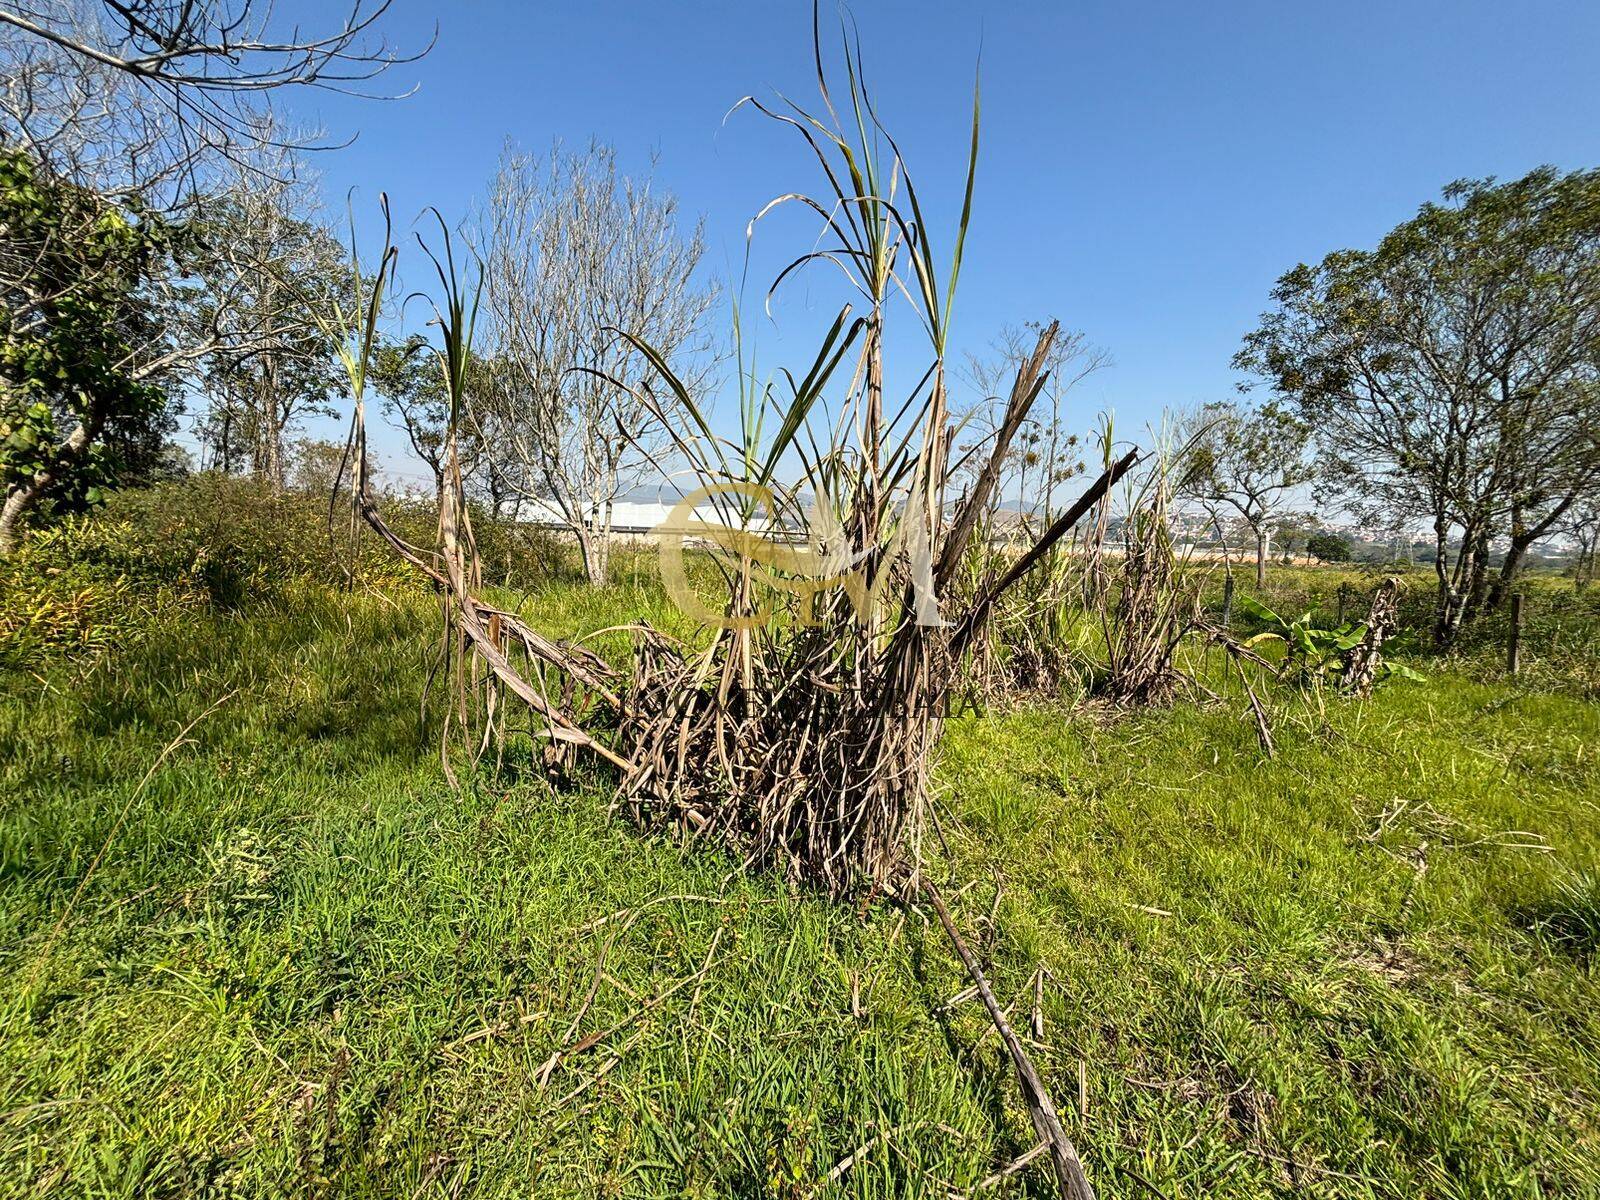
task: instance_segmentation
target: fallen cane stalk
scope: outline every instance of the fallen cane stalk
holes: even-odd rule
[[[1036,1133],[1042,1142],[1047,1144],[1062,1196],[1067,1200],[1094,1200],[1095,1193],[1086,1176],[1075,1148],[1062,1126],[1055,1108],[1034,1067],[1006,1018],[975,958],[959,932],[936,886],[924,875],[921,886],[974,983],[998,1031],[1015,1068]]]

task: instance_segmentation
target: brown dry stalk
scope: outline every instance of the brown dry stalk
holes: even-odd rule
[[[505,688],[541,716],[550,740],[594,752],[618,769],[616,805],[641,826],[667,827],[686,839],[713,838],[736,848],[748,865],[780,865],[791,878],[834,893],[892,891],[917,873],[930,761],[942,728],[942,709],[959,681],[963,655],[982,631],[998,600],[1108,495],[1139,457],[1132,451],[1107,469],[1016,563],[945,627],[925,626],[914,621],[912,565],[897,553],[872,560],[877,584],[901,601],[865,621],[844,587],[813,597],[813,622],[721,630],[700,654],[643,627],[636,638],[632,679],[623,687],[592,652],[541,638],[514,616],[475,597],[476,554],[459,489],[447,488],[441,504],[441,551],[436,564],[392,534],[362,482],[357,500],[365,522],[440,589],[459,650],[457,687],[465,691],[462,657],[486,664],[492,686]],[[973,980],[1016,1069],[1034,1123],[1067,1200],[1091,1200],[1094,1194],[1042,1082],[930,880],[920,882]],[[964,499],[945,537],[932,529],[935,595],[946,596],[976,523],[983,484]],[[990,478],[1043,382],[1042,368],[1057,328],[1052,324],[1016,377],[1012,407],[982,478]],[[540,1070],[541,1085],[563,1060],[596,1044],[666,997],[662,995],[615,1026],[555,1052]],[[613,744],[600,740],[573,706],[576,685],[582,685],[613,732]],[[855,490],[858,521],[884,520],[880,482],[872,479]],[[747,559],[733,591],[733,616],[749,611],[751,574]],[[931,415],[944,443],[942,385],[936,381]],[[544,689],[546,668],[565,678],[558,703]],[[860,535],[868,548],[885,544],[882,529],[869,527]],[[704,966],[665,994],[703,978],[712,958]],[[941,514],[944,479],[939,479],[931,508]],[[533,678],[507,652],[518,646]]]
[[[1370,695],[1383,664],[1382,645],[1398,625],[1399,580],[1393,576],[1384,580],[1376,590],[1366,622],[1366,631],[1361,642],[1351,650],[1343,675],[1342,683],[1355,697],[1366,698]]]
[[[618,770],[616,806],[639,825],[728,843],[751,865],[780,867],[790,878],[840,895],[860,889],[894,891],[917,860],[927,813],[927,778],[947,703],[960,681],[962,661],[1002,597],[1092,510],[1139,459],[1132,451],[1110,466],[1005,573],[941,628],[914,621],[913,564],[886,533],[888,480],[853,479],[854,524],[880,523],[858,533],[875,596],[866,614],[847,582],[810,595],[812,624],[784,621],[720,631],[700,653],[643,627],[637,633],[631,679],[624,682],[592,651],[544,638],[517,617],[476,597],[476,547],[454,469],[441,498],[440,551],[427,556],[390,531],[367,488],[365,467],[357,470],[359,511],[368,525],[440,590],[449,620],[455,694],[446,719],[468,732],[470,692],[478,691],[484,726],[478,752],[490,743],[504,691],[530,707],[551,744],[592,752]],[[978,483],[958,504],[947,531],[938,530],[945,479],[930,484],[932,588],[949,603],[955,575],[1014,435],[1047,379],[1044,364],[1059,330],[1051,323],[1017,373],[1007,412]],[[752,566],[746,558],[734,579],[730,612],[737,617],[751,610]],[[936,376],[926,418],[933,429],[945,429],[942,376]]]
[[[447,599],[453,619],[474,650],[503,685],[544,719],[546,737],[588,749],[625,771],[633,766],[584,730],[578,722],[551,702],[543,687],[534,685],[511,661],[506,649],[513,644],[520,648],[531,665],[543,664],[562,672],[592,690],[613,706],[619,699],[608,685],[616,676],[611,667],[591,651],[569,644],[552,641],[526,625],[518,616],[480,601],[463,582],[437,567],[390,529],[370,494],[363,488],[358,500],[363,519],[399,556],[422,572]],[[495,622],[498,637],[490,634],[489,622]]]
[[[1266,711],[1244,665],[1247,660],[1269,670],[1273,669],[1272,663],[1219,628],[1202,625],[1203,631],[1211,641],[1222,647],[1235,667],[1256,727],[1258,741],[1263,752],[1269,758],[1275,757],[1275,745]]]
[[[1099,505],[1119,480],[1139,461],[1140,453],[1133,449],[1101,475],[1077,501],[1041,535],[1034,545],[1019,558],[1000,580],[985,590],[962,622],[952,644],[958,652],[967,649],[981,631],[1001,596],[1039,563],[1056,543],[1076,526],[1089,511]]]
[[[796,200],[820,215],[846,246],[838,255],[804,255],[782,273],[823,257],[842,262],[868,303],[861,318],[844,305],[808,372],[784,375],[786,401],[770,386],[750,399],[752,412],[780,411],[779,433],[764,442],[755,419],[731,457],[667,358],[629,330],[615,330],[650,366],[647,380],[600,377],[646,407],[708,493],[720,491],[729,532],[743,538],[738,553],[707,553],[730,585],[722,622],[706,647],[692,650],[645,627],[636,634],[631,670],[623,677],[587,650],[541,638],[515,616],[480,601],[477,552],[461,484],[455,438],[467,396],[477,293],[460,280],[445,229],[442,259],[429,250],[443,290],[439,323],[450,414],[437,553],[419,552],[389,530],[370,494],[361,394],[393,245],[387,247],[362,330],[350,334],[356,505],[366,523],[438,588],[447,622],[443,647],[452,694],[446,709],[445,746],[457,728],[478,755],[505,731],[504,702],[513,696],[536,714],[552,767],[580,750],[594,754],[617,772],[614,805],[640,826],[722,843],[751,867],[771,867],[834,896],[914,895],[930,806],[928,781],[947,706],[996,606],[1092,510],[1105,522],[1107,496],[1140,457],[1133,451],[1116,461],[999,577],[963,606],[956,585],[976,529],[999,486],[1013,442],[1045,386],[1059,329],[1051,322],[1016,372],[1003,417],[971,489],[957,499],[949,451],[955,433],[945,380],[948,322],[968,220],[979,136],[976,93],[966,198],[948,272],[933,261],[914,188],[896,149],[887,163],[868,145],[852,153],[845,130],[749,104],[802,136],[830,184],[828,203],[790,192],[766,207]],[[1037,1076],[932,885],[922,882],[998,1026],[1068,1198],[1093,1197]],[[884,324],[888,303],[903,294],[929,337],[932,360],[896,415],[884,410]],[[748,536],[758,501],[772,518],[805,517],[807,492],[829,563],[843,561],[840,573],[806,571]],[[838,391],[834,372],[851,375],[830,434],[819,447],[810,414],[830,409]],[[893,149],[854,71],[848,108],[866,114]],[[774,472],[797,458],[804,468],[799,484],[779,486]],[[818,81],[826,113],[838,124],[817,44]],[[595,1043],[587,1038],[550,1060],[546,1075],[567,1055]]]
[[[923,877],[921,886],[974,983],[1002,1040],[1014,1067],[1028,1107],[1031,1120],[1040,1141],[1047,1144],[1059,1186],[1065,1200],[1094,1200],[1095,1194],[1084,1173],[1077,1151],[1061,1124],[1056,1109],[1037,1072],[1005,1016],[973,954],[960,934],[937,888],[930,879]]]
[[[1168,509],[1170,490],[1169,463],[1159,463],[1147,489],[1130,510],[1124,528],[1124,548],[1114,606],[1103,590],[1096,596],[1108,655],[1107,670],[1097,690],[1113,700],[1142,705],[1162,705],[1171,701],[1180,677],[1174,661],[1179,645],[1199,625],[1199,585],[1183,578],[1171,537]]]

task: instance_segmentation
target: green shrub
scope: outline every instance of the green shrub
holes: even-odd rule
[[[390,590],[424,588],[424,578],[363,526],[351,532],[347,509],[337,507],[330,527],[328,498],[297,492],[274,493],[260,482],[205,472],[178,482],[113,494],[99,512],[67,518],[32,535],[12,558],[0,561],[0,667],[27,668],[55,655],[88,656],[161,626],[177,614],[198,608],[231,609],[272,599],[291,585]],[[530,588],[573,570],[570,552],[548,530],[514,527],[478,513],[475,524],[488,582]],[[385,503],[393,528],[415,546],[433,545],[436,518],[429,504],[396,498]]]
[[[1431,566],[1344,564],[1268,568],[1266,588],[1255,598],[1278,612],[1310,613],[1310,625],[1323,629],[1364,620],[1378,584],[1389,575],[1399,578],[1399,631],[1392,648],[1406,655],[1434,656],[1433,636],[1437,581]],[[1529,689],[1560,692],[1586,698],[1600,698],[1600,589],[1576,590],[1568,579],[1543,571],[1523,575],[1516,588],[1525,596],[1521,680]],[[1455,667],[1480,678],[1497,678],[1504,673],[1511,606],[1503,605],[1462,630],[1446,659]],[[1215,570],[1207,582],[1206,606],[1214,613],[1221,611],[1222,571]],[[1235,604],[1235,628],[1247,634],[1266,628]],[[1255,591],[1243,577],[1235,575],[1240,596]]]
[[[1350,562],[1353,556],[1349,539],[1328,531],[1320,531],[1307,538],[1306,549],[1309,554],[1323,562]]]

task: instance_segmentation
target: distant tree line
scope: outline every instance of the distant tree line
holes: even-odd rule
[[[42,0],[24,7],[0,6],[0,288],[6,304],[0,316],[0,554],[14,547],[28,519],[93,503],[104,485],[146,482],[173,468],[168,443],[180,406],[193,412],[201,466],[286,486],[296,472],[289,459],[306,419],[333,413],[345,387],[326,315],[352,303],[347,247],[321,210],[307,154],[323,144],[289,130],[270,102],[281,89],[356,85],[405,60],[377,37],[388,1],[351,0],[313,35],[285,23],[264,0],[159,0],[132,6],[102,0]],[[496,512],[559,521],[574,534],[590,579],[606,578],[613,506],[663,446],[659,414],[644,398],[644,340],[698,388],[711,362],[703,323],[716,291],[699,278],[704,246],[698,225],[684,229],[676,200],[645,176],[623,174],[611,149],[597,143],[579,154],[555,147],[543,161],[509,148],[471,229],[483,315],[457,447],[470,487]],[[371,383],[438,485],[443,480],[447,402],[438,358],[421,334],[398,334],[380,349]],[[325,451],[312,446],[307,478],[326,475]]]
[[[344,240],[321,211],[306,154],[321,143],[291,131],[270,101],[281,89],[357,84],[404,60],[377,37],[387,4],[353,0],[313,36],[282,25],[264,0],[43,0],[25,7],[0,6],[0,482],[0,553],[14,546],[28,519],[93,503],[104,485],[154,479],[174,469],[168,442],[180,404],[192,407],[202,466],[287,483],[289,453],[307,418],[333,411],[344,387],[322,313],[351,301]],[[1437,590],[1435,633],[1441,644],[1507,599],[1539,541],[1560,535],[1575,545],[1579,583],[1593,575],[1600,495],[1600,172],[1544,168],[1512,181],[1460,180],[1369,250],[1341,250],[1287,272],[1233,362],[1266,397],[1208,404],[1187,421],[1178,487],[1217,540],[1250,548],[1260,583],[1276,546],[1334,562],[1355,549],[1299,512],[1309,500],[1366,528],[1430,531]],[[457,436],[467,486],[496,513],[566,525],[593,581],[606,578],[614,503],[663,461],[663,398],[650,393],[647,343],[693,391],[707,389],[716,360],[705,322],[717,292],[702,274],[702,231],[650,177],[625,173],[605,145],[535,157],[509,146],[469,228],[481,315]],[[1059,343],[1045,406],[1015,438],[1003,488],[1029,520],[1048,516],[1091,448],[1065,429],[1065,391],[1106,360],[1075,335]],[[434,352],[420,332],[398,332],[379,351],[371,379],[387,413],[440,483],[449,405]],[[982,445],[995,399],[1029,339],[1014,331],[968,364],[967,381],[980,396],[960,433],[959,453]]]
[[[1544,166],[1515,181],[1467,180],[1454,183],[1370,251],[1344,250],[1286,272],[1272,293],[1273,303],[1233,361],[1271,396],[1256,408],[1236,401],[1211,405],[1193,417],[1193,452],[1182,490],[1215,517],[1223,509],[1237,515],[1256,542],[1259,581],[1273,530],[1291,496],[1305,491],[1363,525],[1400,530],[1424,524],[1431,532],[1437,586],[1435,637],[1446,645],[1469,623],[1506,602],[1538,541],[1562,533],[1576,543],[1580,584],[1592,573],[1600,478],[1600,170],[1562,172]]]

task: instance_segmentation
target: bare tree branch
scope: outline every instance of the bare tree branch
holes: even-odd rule
[[[324,148],[331,144],[312,134],[287,139],[272,110],[272,96],[285,89],[312,88],[376,96],[362,87],[394,66],[415,61],[433,45],[413,54],[398,53],[377,32],[392,0],[354,0],[319,34],[283,26],[269,0],[29,0],[0,4],[0,132],[27,147],[55,173],[78,184],[114,194],[135,194],[164,207],[179,205],[206,190],[212,174],[221,166],[250,167],[263,148]]]
[[[494,366],[493,385],[468,401],[490,472],[518,496],[556,518],[576,537],[589,579],[598,583],[606,578],[614,502],[637,484],[667,439],[645,391],[650,365],[625,333],[654,347],[698,388],[711,368],[702,324],[716,291],[697,279],[704,246],[699,224],[683,233],[675,197],[655,189],[649,177],[631,178],[618,172],[614,150],[596,143],[581,155],[554,149],[544,164],[508,147],[491,192],[479,235]]]

